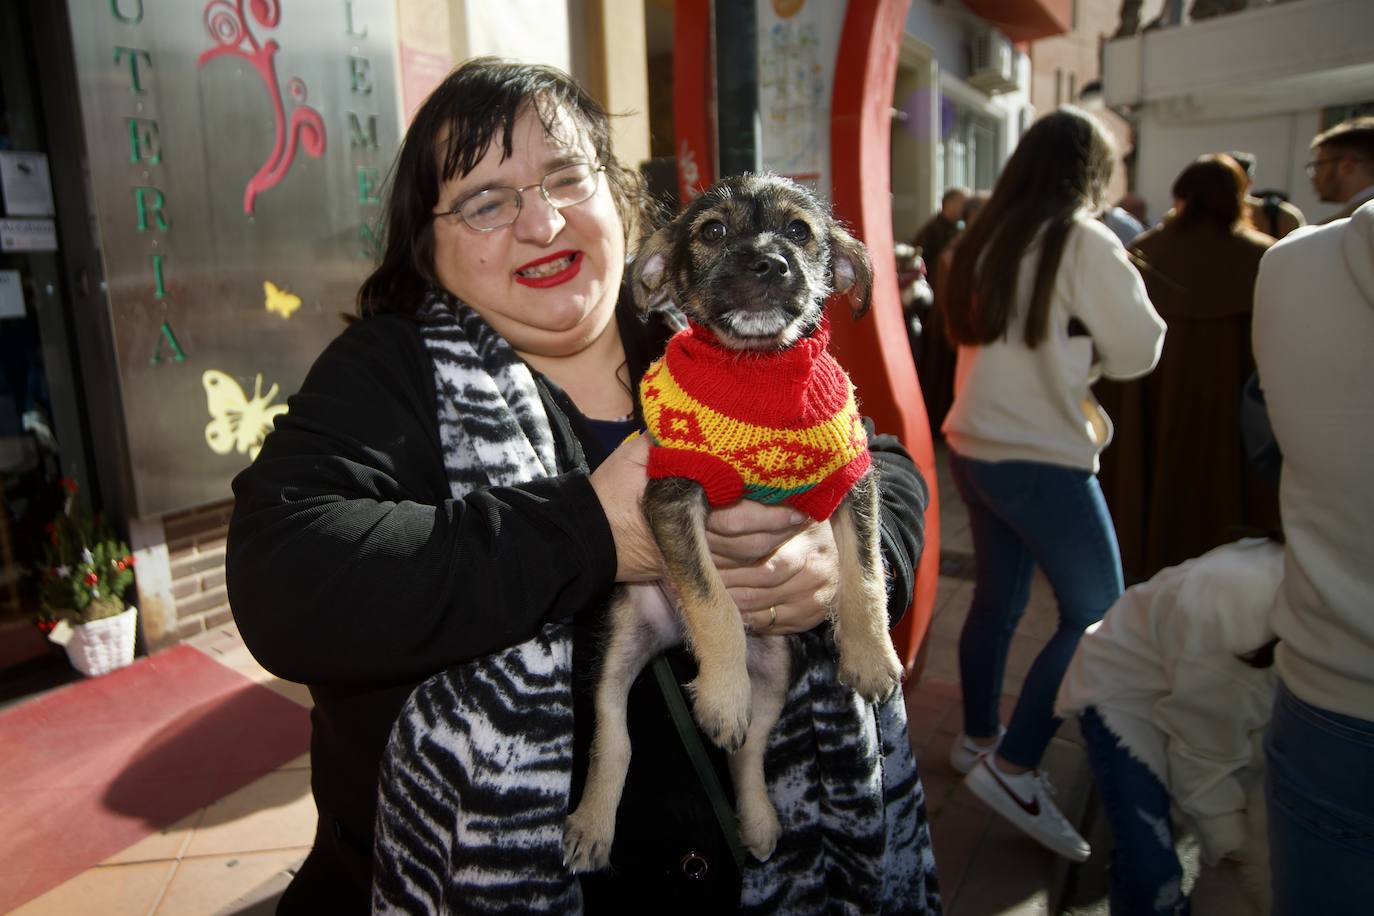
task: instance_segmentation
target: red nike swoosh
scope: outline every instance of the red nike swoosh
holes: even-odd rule
[[[1007,794],[1013,798],[1020,808],[1032,817],[1038,817],[1040,813],[1040,807],[1038,803],[1038,798],[1033,797],[1030,803],[1025,802],[1000,776],[994,767],[984,760],[980,761],[987,769],[997,783]]]

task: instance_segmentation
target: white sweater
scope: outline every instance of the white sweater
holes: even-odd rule
[[[1282,679],[1297,697],[1322,709],[1374,721],[1374,367],[1374,201],[1361,206],[1350,219],[1295,231],[1267,252],[1260,264],[1253,324],[1253,345],[1273,429],[1283,454],[1279,504],[1288,547],[1285,578],[1273,612],[1273,627],[1282,639],[1277,662]]]
[[[1208,863],[1241,848],[1248,840],[1246,779],[1263,764],[1261,738],[1272,708],[1275,679],[1274,669],[1253,669],[1235,656],[1257,649],[1272,637],[1267,617],[1283,571],[1283,547],[1263,539],[1247,539],[1217,548],[1128,589],[1100,622],[1088,628],[1062,680],[1055,713],[1068,717],[1092,706],[1129,752],[1159,778],[1179,808],[1194,821]]]
[[[954,403],[942,428],[950,447],[963,457],[986,461],[1027,460],[1097,471],[1099,451],[1110,441],[1110,422],[1100,440],[1093,434],[1085,409],[1105,417],[1088,387],[1101,375],[1120,380],[1147,374],[1159,359],[1166,325],[1151,305],[1142,280],[1116,236],[1087,212],[1081,212],[1069,233],[1053,289],[1047,336],[1034,350],[1024,344],[1024,329],[1041,248],[1039,238],[1027,249],[1018,266],[1016,306],[1005,337],[987,345],[958,347]],[[1068,323],[1077,317],[1092,336],[1068,336]]]

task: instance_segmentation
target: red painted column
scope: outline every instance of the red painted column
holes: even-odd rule
[[[673,62],[675,151],[680,203],[685,207],[715,181],[715,133],[713,128],[714,86],[711,45],[712,41],[711,0],[677,0],[674,10],[674,58]]]
[[[925,546],[918,570],[913,605],[894,634],[899,654],[910,669],[928,628],[936,594],[940,548],[939,505],[932,438],[904,327],[895,272],[890,197],[890,116],[900,45],[910,0],[849,0],[834,72],[830,144],[834,211],[868,247],[875,266],[871,314],[856,322],[846,321],[838,307],[832,312],[832,349],[854,379],[862,412],[874,418],[878,431],[896,434],[912,454],[930,489],[930,502],[926,513]]]

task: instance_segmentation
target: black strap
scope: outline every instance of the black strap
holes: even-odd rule
[[[1269,222],[1269,234],[1274,237],[1278,237],[1278,218],[1281,211],[1280,199],[1275,195],[1266,195],[1263,201],[1263,210]]]
[[[737,820],[714,768],[711,764],[683,695],[665,655],[660,654],[653,662],[654,673],[665,701],[672,716],[684,748],[708,797],[715,815],[737,867],[742,875],[745,865],[745,853],[739,839]]]

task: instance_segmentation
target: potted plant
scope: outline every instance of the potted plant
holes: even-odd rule
[[[63,478],[62,485],[67,491],[62,510],[47,528],[50,540],[41,574],[39,627],[48,631],[49,639],[64,647],[73,666],[87,676],[97,676],[127,665],[133,660],[137,609],[124,603],[124,596],[134,580],[134,559],[127,545],[116,537],[105,521],[78,498],[76,483]]]

